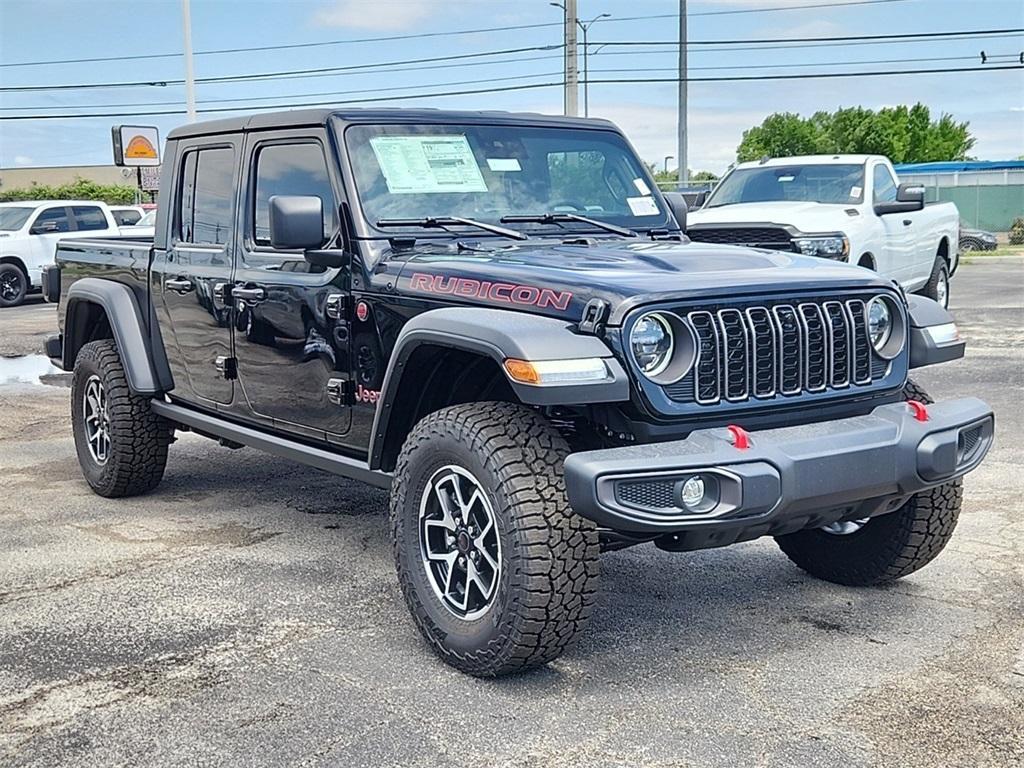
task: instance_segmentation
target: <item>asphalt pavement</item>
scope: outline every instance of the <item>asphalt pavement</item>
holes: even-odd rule
[[[173,445],[164,483],[147,497],[111,501],[92,495],[80,476],[69,429],[68,389],[34,383],[46,371],[45,359],[0,360],[0,469],[0,766],[530,766],[1011,766],[1024,764],[1024,467],[1020,443],[1024,419],[1024,259],[979,259],[962,267],[952,283],[953,310],[969,343],[966,359],[920,372],[916,378],[938,399],[972,394],[989,401],[997,413],[997,443],[986,463],[966,480],[963,513],[952,543],[932,565],[892,586],[855,590],[817,581],[791,565],[770,539],[699,553],[670,554],[645,546],[603,556],[600,607],[576,648],[542,671],[498,681],[473,680],[446,667],[430,653],[413,627],[398,590],[385,529],[386,497],[381,492],[247,449],[232,451],[190,434]],[[0,355],[36,353],[56,320],[53,306],[37,303],[0,313]]]

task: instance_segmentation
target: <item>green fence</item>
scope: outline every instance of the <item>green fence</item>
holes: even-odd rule
[[[965,225],[994,232],[1008,232],[1014,218],[1024,216],[1024,184],[1006,184],[1008,185],[927,186],[927,200],[932,201],[940,200],[954,202],[959,210],[961,220]],[[914,177],[907,176],[908,181]]]

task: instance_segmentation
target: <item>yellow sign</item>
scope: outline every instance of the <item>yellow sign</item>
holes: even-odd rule
[[[124,153],[125,158],[137,158],[158,159],[158,154],[156,149],[153,145],[146,137],[139,135],[135,135],[130,139]]]

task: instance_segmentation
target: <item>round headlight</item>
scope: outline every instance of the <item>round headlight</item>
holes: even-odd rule
[[[886,300],[877,296],[868,303],[868,328],[870,340],[875,351],[880,353],[888,342],[892,332],[893,322],[892,313]]]
[[[634,325],[630,334],[630,348],[637,365],[646,376],[656,376],[665,370],[671,360],[674,342],[671,326],[667,319],[658,313],[650,313],[641,317]]]

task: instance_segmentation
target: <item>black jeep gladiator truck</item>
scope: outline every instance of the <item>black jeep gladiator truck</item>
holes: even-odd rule
[[[47,299],[59,302],[59,333],[46,341],[49,356],[72,375],[73,432],[83,475],[97,494],[112,498],[147,492],[159,484],[176,431],[192,431],[233,448],[248,446],[390,490],[390,527],[398,576],[411,616],[433,649],[448,663],[473,675],[496,676],[540,665],[560,655],[584,625],[597,597],[599,552],[649,542],[669,551],[685,551],[771,536],[799,568],[845,586],[877,584],[911,574],[934,558],[950,539],[961,505],[961,477],[981,463],[993,440],[994,414],[975,397],[935,403],[907,377],[909,369],[962,357],[964,345],[948,312],[863,268],[779,251],[687,242],[682,198],[662,194],[623,134],[606,121],[507,113],[344,109],[261,114],[184,126],[167,137],[154,241],[64,239],[44,280]]]

